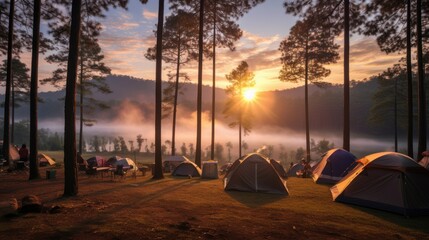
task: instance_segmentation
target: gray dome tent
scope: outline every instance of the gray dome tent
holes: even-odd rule
[[[190,161],[185,161],[181,163],[174,169],[174,170],[172,174],[174,176],[182,176],[201,177],[202,170],[194,163]]]
[[[331,191],[334,201],[344,202],[406,215],[429,215],[429,171],[404,154],[392,152],[382,152],[369,155],[357,161],[357,166],[353,169],[339,182],[331,188]]]
[[[265,158],[262,155],[255,153],[246,156],[235,161],[224,178],[224,191],[233,190],[251,192],[259,192],[280,194],[284,194],[288,195],[288,191],[285,180],[281,177],[269,160]]]

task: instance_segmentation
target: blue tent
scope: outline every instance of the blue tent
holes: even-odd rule
[[[322,158],[313,171],[313,179],[316,183],[333,184],[337,183],[340,180],[346,175],[347,175],[348,171],[354,167],[356,163],[356,157],[348,151],[341,149],[331,149],[322,156]]]

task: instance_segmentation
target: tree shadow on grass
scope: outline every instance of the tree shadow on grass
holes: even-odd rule
[[[277,194],[260,193],[256,192],[248,192],[230,191],[226,191],[224,192],[230,196],[230,197],[243,204],[249,207],[254,208],[260,207],[274,202],[279,201],[287,197],[287,195]]]
[[[403,215],[395,213],[385,211],[351,204],[346,204],[351,207],[358,210],[372,215],[405,228],[407,228],[419,231],[423,233],[429,233],[429,216],[414,216],[410,217]],[[346,203],[337,203],[340,204],[344,204]]]
[[[64,229],[57,229],[57,232],[51,235],[48,239],[59,239],[72,238],[79,233],[86,232],[90,233],[94,231],[94,228],[104,225],[109,225],[109,219],[130,208],[129,204],[121,204],[111,208],[107,208],[100,212],[94,217],[84,218],[79,223]],[[200,179],[186,179],[182,182],[174,185],[167,185],[154,192],[142,195],[137,202],[133,202],[133,206],[143,206],[150,201],[158,199],[163,196],[183,187],[198,183]],[[145,180],[133,183],[122,184],[115,187],[99,191],[91,192],[91,193],[68,198],[78,200],[84,197],[99,196],[107,194],[111,191],[117,191],[119,187],[120,189],[127,188],[143,187],[148,185],[161,184],[169,182],[175,179],[173,179],[168,177],[161,180],[154,180],[150,178]]]

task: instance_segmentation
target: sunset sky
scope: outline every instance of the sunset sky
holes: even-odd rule
[[[259,91],[281,89],[298,86],[302,84],[292,84],[280,82],[278,78],[280,67],[280,59],[281,54],[278,50],[280,42],[288,35],[290,28],[298,19],[286,14],[282,5],[283,1],[273,0],[268,0],[264,3],[259,5],[242,18],[238,22],[243,31],[243,38],[236,43],[236,52],[231,52],[225,49],[218,49],[217,60],[217,86],[223,88],[228,84],[224,76],[238,65],[240,61],[247,61],[255,74],[256,87]],[[129,10],[112,9],[107,13],[107,17],[102,22],[104,27],[100,39],[100,43],[106,57],[105,61],[114,74],[128,75],[151,80],[155,79],[155,63],[144,58],[144,54],[148,47],[154,46],[155,40],[153,33],[157,21],[158,1],[149,1],[148,5],[143,5],[136,1],[130,1]],[[354,80],[360,80],[379,73],[397,62],[401,55],[396,54],[386,55],[380,51],[374,39],[356,35],[351,38],[350,78]],[[342,58],[337,64],[329,65],[332,73],[325,81],[336,83],[341,83],[343,78]],[[204,84],[211,85],[211,60],[205,60],[203,74]],[[190,75],[193,82],[197,82],[197,63],[193,62],[183,69]],[[41,59],[40,78],[47,77],[54,68]],[[25,62],[30,63],[30,54],[22,57]],[[168,1],[166,1],[165,16],[169,16]],[[338,44],[342,45],[342,36],[337,38]],[[42,86],[42,91],[51,89],[46,86]],[[341,47],[340,52],[341,57],[343,51]],[[166,77],[167,71],[163,71]]]

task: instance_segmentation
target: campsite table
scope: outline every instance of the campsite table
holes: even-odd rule
[[[105,171],[109,172],[112,179],[114,178],[115,172],[117,170],[116,167],[106,167],[109,169]],[[130,168],[131,170],[130,166],[124,166],[123,169],[123,171],[126,173]]]
[[[110,168],[111,167],[97,167],[96,169],[97,175],[100,174],[103,179],[104,175],[104,174],[109,172]]]

